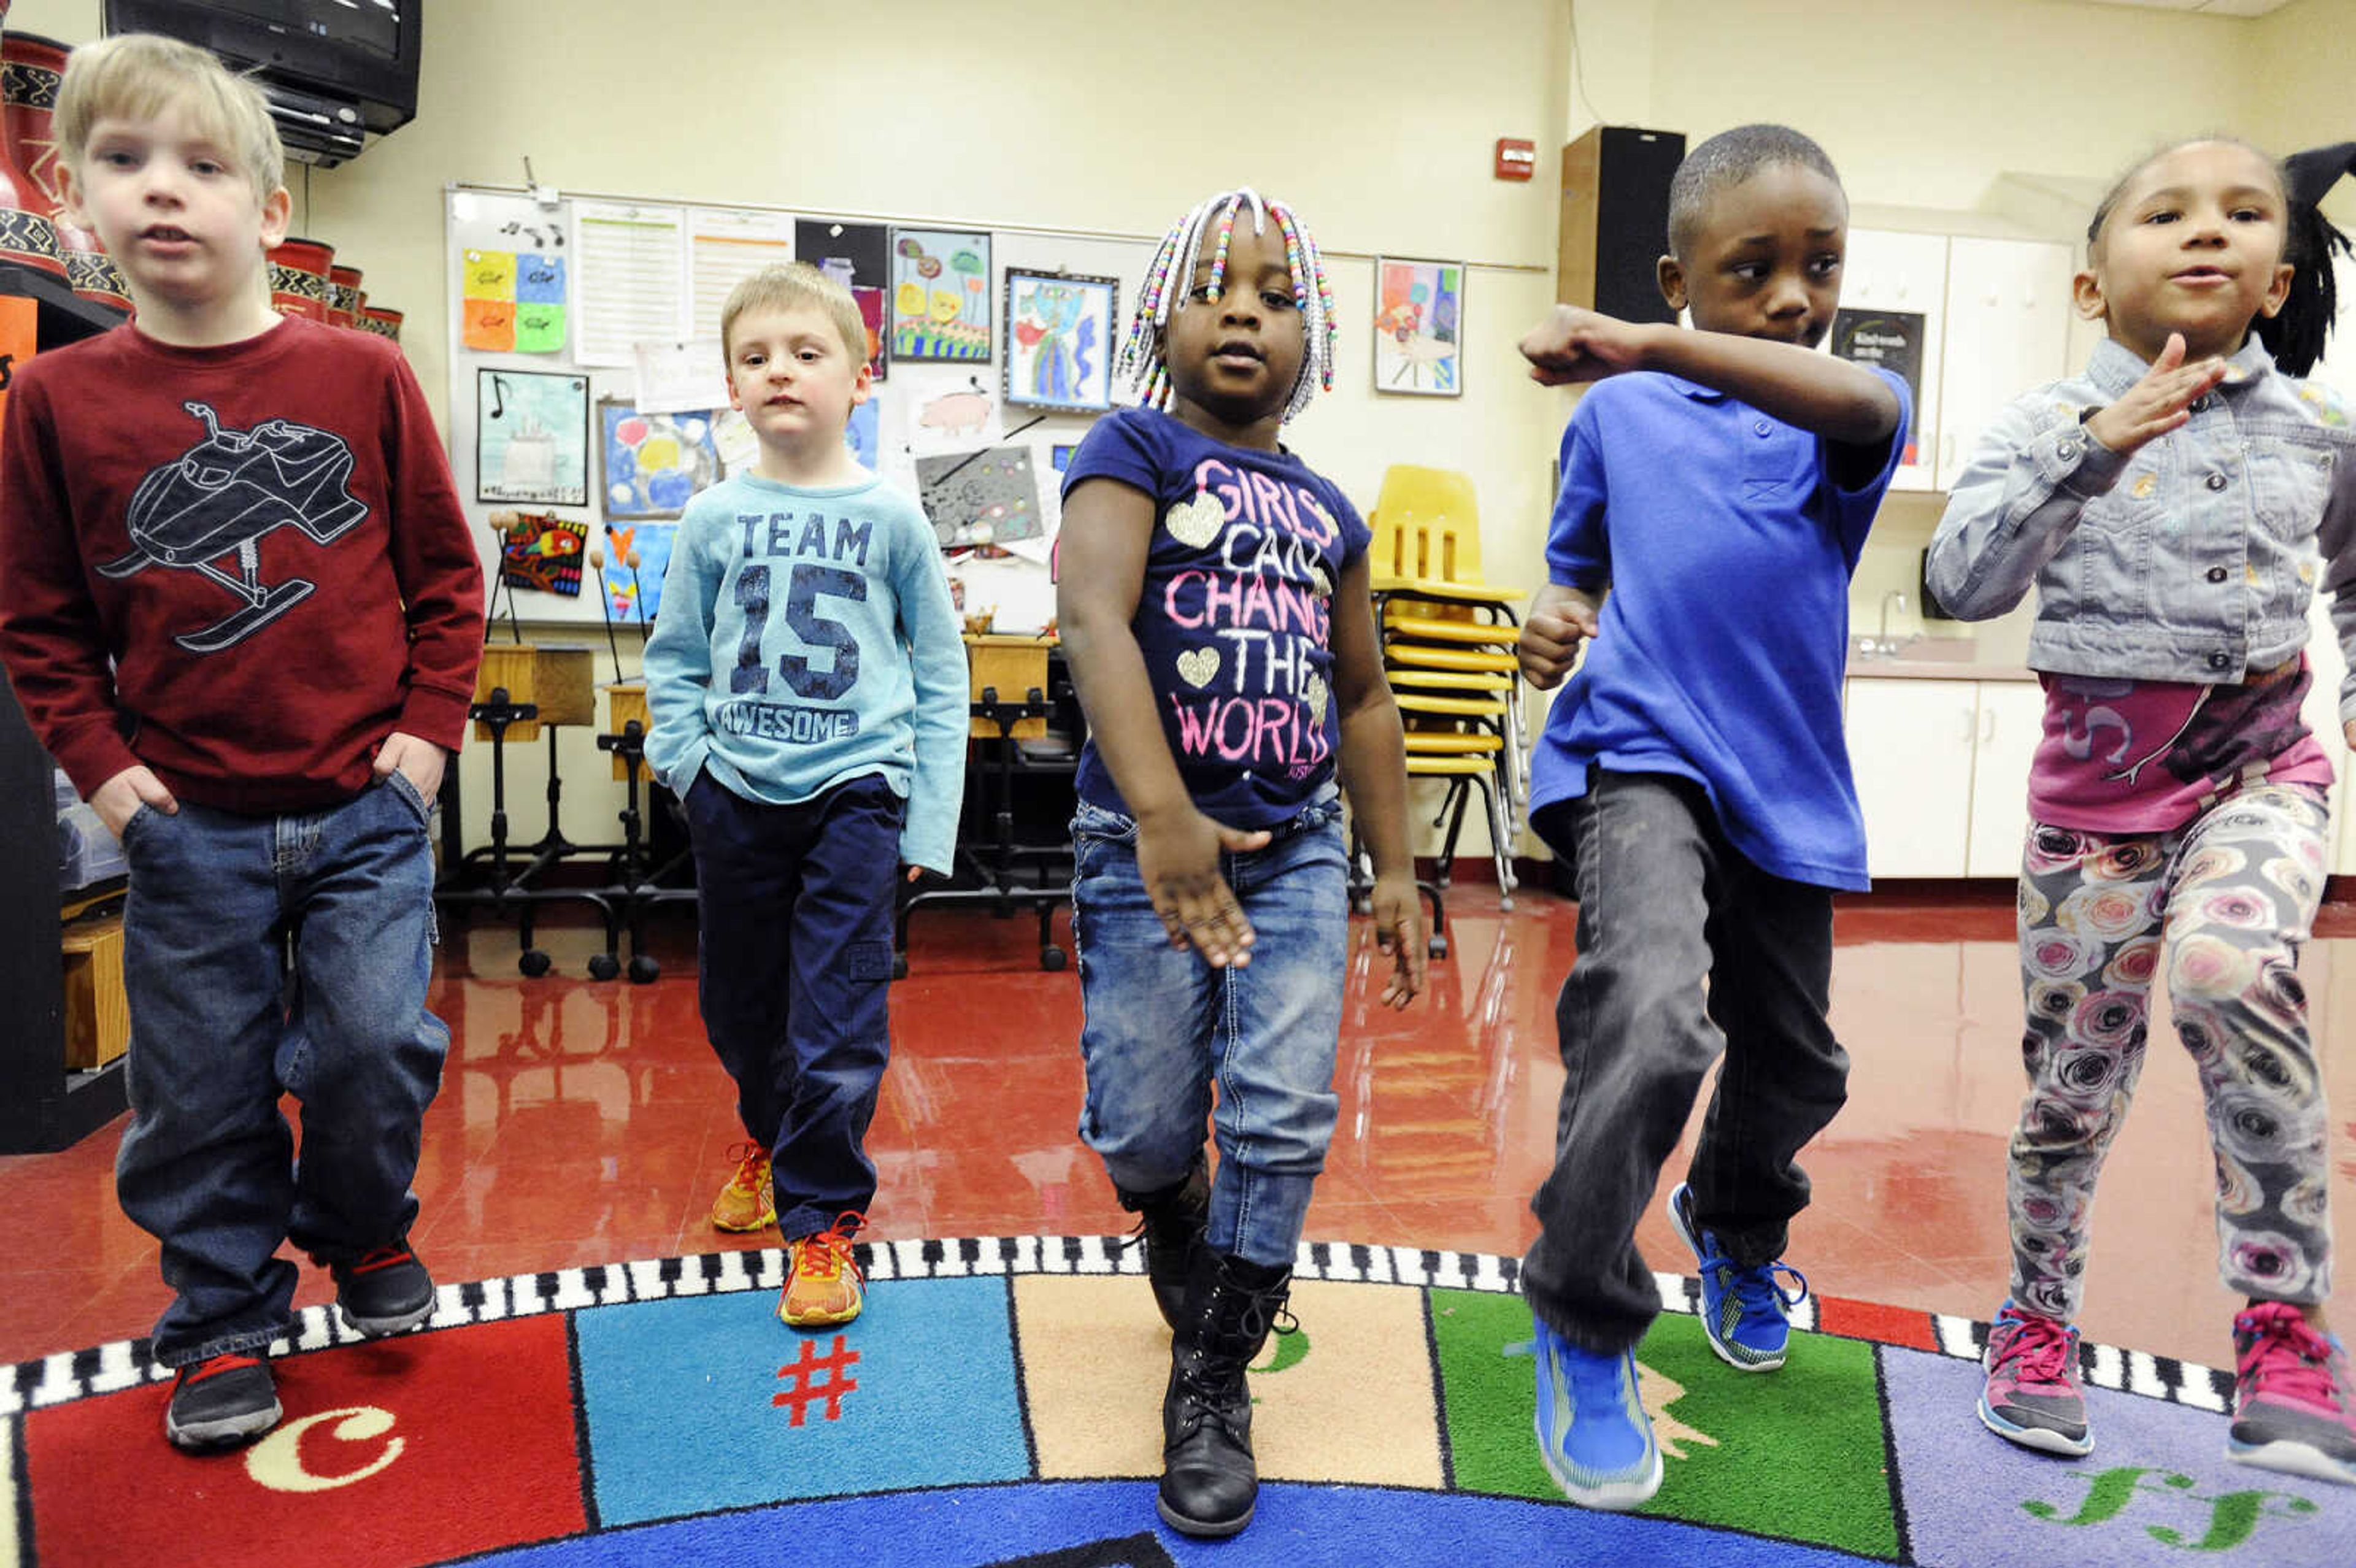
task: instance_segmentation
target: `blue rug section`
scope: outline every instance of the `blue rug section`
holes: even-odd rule
[[[1145,1482],[1067,1482],[947,1490],[913,1496],[859,1498],[673,1521],[484,1556],[472,1562],[499,1568],[665,1568],[689,1562],[709,1568],[768,1568],[813,1554],[823,1541],[830,1553],[905,1568],[1462,1568],[1469,1563],[1514,1568],[1557,1568],[1581,1562],[1639,1568],[1849,1568],[1873,1560],[1648,1518],[1589,1512],[1572,1507],[1467,1495],[1279,1484],[1263,1486],[1257,1519],[1242,1534],[1224,1541],[1196,1541],[1171,1531],[1155,1516],[1153,1486]]]
[[[1016,1393],[1005,1279],[901,1280],[871,1294],[863,1316],[841,1332],[798,1333],[775,1318],[775,1296],[759,1290],[584,1310],[574,1318],[597,1515],[607,1527],[696,1512],[849,1493],[957,1486],[1026,1478],[1033,1471]]]
[[[2356,1489],[2237,1465],[2224,1457],[2228,1417],[2154,1399],[2093,1389],[2087,1394],[2094,1452],[2079,1460],[2031,1453],[1988,1433],[1975,1413],[1983,1375],[1974,1363],[1884,1347],[1883,1373],[1913,1552],[1923,1568],[2051,1568],[2058,1563],[2113,1568],[2194,1561],[2226,1568],[2349,1568],[2356,1550]]]

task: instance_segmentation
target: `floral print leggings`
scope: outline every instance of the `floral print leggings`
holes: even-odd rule
[[[2163,968],[2176,1029],[2201,1074],[2215,1161],[2221,1275],[2230,1290],[2261,1298],[2314,1305],[2329,1296],[2328,1114],[2296,960],[2315,917],[2325,877],[2327,807],[2322,791],[2304,785],[2259,785],[2228,796],[2183,827],[2165,833],[2113,836],[2032,823],[2017,900],[2027,1023],[2022,1047],[2030,1088],[2011,1142],[2008,1197],[2016,1303],[2064,1322],[2077,1316],[2095,1180],[2144,1063],[2149,988]]]

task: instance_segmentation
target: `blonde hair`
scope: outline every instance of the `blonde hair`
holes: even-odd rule
[[[868,364],[870,358],[867,326],[850,288],[806,261],[768,266],[735,283],[725,300],[720,319],[724,364],[733,366],[733,333],[735,323],[746,311],[810,309],[825,315],[837,329],[855,368]]]
[[[192,45],[156,35],[134,33],[84,44],[71,50],[59,91],[53,123],[59,156],[69,168],[80,171],[91,129],[103,118],[148,122],[175,108],[185,112],[199,133],[214,141],[252,183],[259,199],[264,202],[284,185],[285,155],[262,91],[250,80],[231,72],[214,54]]]

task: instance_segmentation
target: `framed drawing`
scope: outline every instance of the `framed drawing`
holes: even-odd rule
[[[1376,263],[1376,300],[1373,349],[1375,389],[1378,392],[1453,397],[1462,393],[1463,294],[1465,270],[1461,262],[1377,257]]]
[[[1005,272],[1004,402],[1054,411],[1093,412],[1110,409],[1112,401],[1110,340],[1118,316],[1118,282],[1108,277],[1036,272],[1008,266]]]
[[[598,405],[603,513],[606,519],[677,518],[692,496],[723,477],[723,466],[714,438],[715,415],[710,411],[649,413],[640,411],[631,400],[606,398]]]
[[[477,501],[571,507],[588,505],[587,440],[589,382],[586,375],[481,368],[477,372]]]
[[[918,361],[986,362],[991,357],[991,304],[987,288],[991,272],[991,236],[987,233],[895,228],[892,232],[892,333],[887,353],[894,359]]]

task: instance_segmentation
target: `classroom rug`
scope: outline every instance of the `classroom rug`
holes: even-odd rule
[[[1652,1504],[1628,1516],[1583,1511],[1560,1499],[1535,1454],[1530,1322],[1511,1257],[1322,1243],[1301,1249],[1292,1304],[1301,1331],[1273,1339],[1253,1374],[1263,1488],[1256,1522],[1228,1542],[1193,1541],[1162,1527],[1152,1506],[1168,1342],[1132,1253],[1108,1237],[1009,1237],[864,1245],[872,1289],[865,1316],[841,1331],[794,1333],[772,1316],[784,1264],[777,1250],[640,1261],[444,1286],[435,1318],[418,1333],[363,1343],[318,1307],[274,1349],[284,1422],[251,1448],[199,1457],[177,1453],[160,1435],[169,1380],[134,1340],[0,1369],[0,1568],[138,1563],[214,1568],[263,1562],[385,1568],[467,1562],[512,1568],[847,1561],[927,1568],[1149,1568],[1189,1564],[1684,1564],[1768,1568],[1884,1563],[1945,1568],[2201,1563],[2276,1568],[2356,1562],[2356,1490],[2233,1466],[2222,1456],[2230,1379],[2216,1371],[2104,1346],[2085,1348],[2096,1451],[2075,1462],[2022,1452],[1983,1430],[1974,1413],[1985,1324],[1834,1298],[1803,1303],[1788,1364],[1775,1375],[1740,1375],[1715,1360],[1700,1333],[1692,1279],[1657,1275],[1665,1311],[1639,1353],[1643,1394],[1665,1455],[1666,1481]]]

